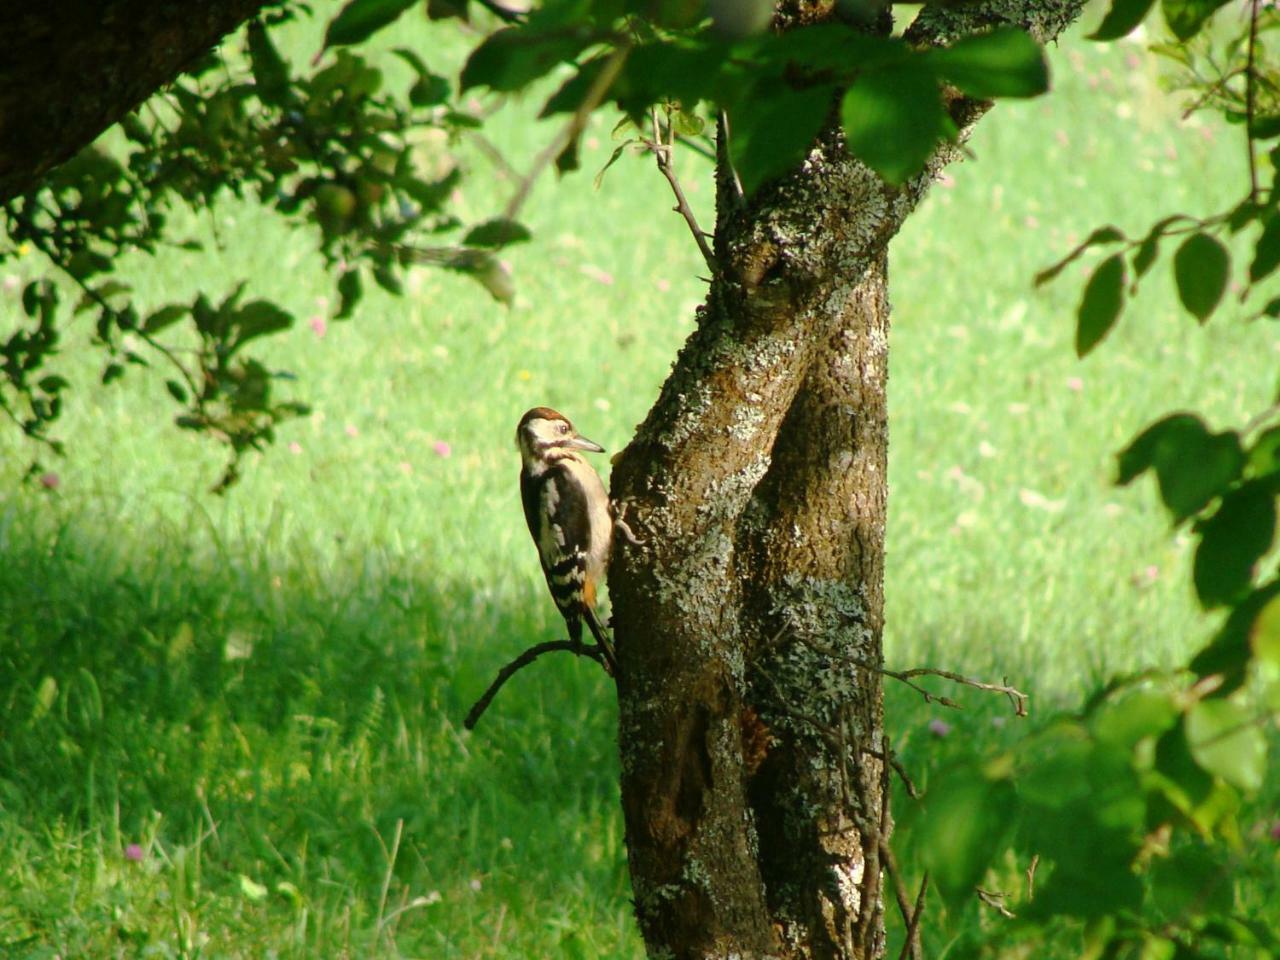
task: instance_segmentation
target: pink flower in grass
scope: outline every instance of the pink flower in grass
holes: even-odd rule
[[[134,862],[141,862],[144,858],[144,851],[142,846],[136,843],[129,843],[124,850],[124,855],[125,859]]]
[[[54,472],[47,472],[40,475],[38,479],[39,484],[45,489],[50,490],[56,489],[60,484],[60,476]]]
[[[928,728],[931,733],[940,738],[945,737],[951,732],[952,726],[941,719],[935,718],[929,722]]]
[[[442,440],[437,440],[432,444],[432,448],[435,454],[442,458],[447,458],[451,457],[452,453],[451,445],[447,442]]]

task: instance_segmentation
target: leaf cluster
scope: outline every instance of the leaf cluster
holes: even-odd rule
[[[1196,412],[1173,412],[1143,430],[1118,456],[1117,483],[1124,485],[1151,473],[1175,529],[1185,529],[1195,541],[1193,586],[1204,609],[1227,611],[1221,627],[1186,667],[1114,680],[1074,715],[1056,719],[1006,752],[954,767],[932,783],[910,837],[918,858],[953,904],[985,883],[1001,889],[1000,903],[1013,919],[996,937],[1028,944],[1070,928],[1083,957],[1272,957],[1280,950],[1274,919],[1247,890],[1266,888],[1269,868],[1255,852],[1241,816],[1245,801],[1264,786],[1268,749],[1266,732],[1280,711],[1280,576],[1273,558],[1280,493],[1280,395],[1275,403],[1238,429],[1213,430]],[[1102,226],[1035,281],[1047,283],[1082,256],[1102,251],[1082,292],[1076,318],[1076,351],[1083,358],[1104,340],[1169,246],[1171,278],[1182,306],[1201,325],[1225,309],[1234,286],[1250,320],[1280,319],[1280,299],[1267,297],[1280,261],[1280,130],[1271,120],[1279,67],[1262,41],[1280,22],[1275,10],[1256,4],[1228,42],[1222,68],[1191,83],[1194,110],[1213,105],[1241,127],[1251,177],[1244,198],[1225,211],[1203,217],[1174,212],[1132,238],[1117,226]],[[1162,18],[1175,39],[1160,51],[1192,71],[1221,4],[1162,0]],[[1154,0],[1115,0],[1093,37],[1112,40],[1134,29],[1154,7]]]
[[[287,309],[261,299],[237,307],[245,288],[201,292],[194,302],[172,302],[150,309],[134,300],[133,286],[118,262],[128,252],[150,255],[173,245],[199,254],[200,244],[180,237],[172,225],[174,211],[213,211],[226,197],[250,197],[316,237],[316,247],[334,271],[338,320],[353,316],[368,279],[398,295],[409,263],[431,263],[474,276],[499,300],[510,301],[510,285],[493,252],[529,236],[521,225],[500,220],[467,229],[447,207],[463,173],[449,146],[480,123],[474,115],[452,105],[453,85],[408,48],[393,53],[414,70],[407,92],[387,89],[380,67],[345,47],[310,71],[299,71],[280,53],[271,34],[307,10],[293,5],[249,25],[237,50],[207,58],[120,123],[118,135],[107,136],[47,176],[39,188],[0,207],[0,262],[34,252],[64,284],[33,283],[22,298],[30,321],[9,339],[0,373],[0,407],[32,438],[58,454],[62,448],[49,431],[61,412],[65,379],[39,373],[56,352],[62,328],[81,313],[94,315],[94,342],[104,350],[103,383],[114,382],[131,369],[157,366],[179,411],[174,422],[227,445],[229,464],[215,491],[236,479],[242,454],[270,442],[279,423],[306,410],[304,403],[275,401],[272,387],[289,374],[269,369],[242,349],[251,341],[281,333],[293,324]],[[79,293],[73,309],[61,309],[57,291],[68,284]],[[461,242],[442,244],[434,238],[458,234]]]
[[[708,4],[668,0],[547,0],[518,21],[490,35],[474,49],[460,76],[461,89],[484,88],[497,93],[522,92],[565,65],[573,72],[545,101],[542,116],[578,111],[607,63],[620,53],[626,60],[610,85],[607,98],[644,130],[650,107],[674,103],[691,116],[704,104],[728,114],[730,159],[747,194],[800,162],[826,124],[837,117],[850,150],[891,184],[901,184],[920,172],[940,141],[956,139],[958,132],[953,114],[958,98],[1034,97],[1048,88],[1047,70],[1040,47],[1022,30],[1007,26],[958,40],[949,47],[918,46],[888,34],[887,23],[853,18],[778,32],[766,30],[771,4]],[[391,22],[405,4],[399,0],[352,0],[340,16],[376,29]],[[764,17],[738,7],[762,7]],[[572,142],[563,149],[568,158],[576,148]]]

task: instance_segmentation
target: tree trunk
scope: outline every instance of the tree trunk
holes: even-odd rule
[[[920,178],[892,189],[849,155],[833,126],[799,168],[740,204],[723,158],[718,165],[717,272],[693,332],[652,410],[614,467],[611,491],[644,544],[615,549],[609,578],[619,659],[621,784],[637,917],[650,957],[869,960],[885,953],[880,848],[889,835],[881,686],[887,431],[885,398],[888,353],[887,244],[958,146],[942,146]],[[916,43],[942,42],[1000,22],[1018,23],[1042,41],[1056,36],[1080,11],[1072,0],[1025,4],[991,1],[923,12],[909,34]],[[949,109],[965,134],[989,105],[953,96]],[[831,5],[791,2],[782,6],[828,15]]]
[[[48,170],[69,158],[206,53],[225,35],[273,0],[86,0],[60,2],[4,4],[0,12],[0,203],[31,189]]]

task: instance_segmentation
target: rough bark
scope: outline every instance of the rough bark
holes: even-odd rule
[[[885,396],[888,354],[886,247],[940,168],[958,155],[958,147],[942,147],[920,178],[893,189],[848,155],[834,128],[812,149],[802,167],[763,189],[745,206],[736,203],[723,156],[718,167],[717,276],[662,394],[613,470],[613,491],[645,544],[616,550],[609,576],[618,651],[623,802],[637,916],[650,956],[668,958],[879,958],[885,949],[879,844],[891,827],[884,803],[885,761],[880,680],[887,439]],[[945,42],[995,23],[1019,23],[1043,41],[1057,35],[1080,11],[1076,0],[1028,3],[994,0],[943,10],[924,9],[910,36],[917,43]],[[780,15],[806,19],[829,15],[831,4],[787,0]],[[965,131],[989,105],[956,97],[950,109]]]
[[[0,203],[28,190],[52,167],[66,160],[212,48],[225,35],[275,0],[84,0],[49,3],[14,3],[0,5]]]

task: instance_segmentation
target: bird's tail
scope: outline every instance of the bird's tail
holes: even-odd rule
[[[616,677],[618,673],[618,667],[615,650],[606,630],[592,606],[584,606],[583,616],[587,623],[590,630],[602,652],[608,665],[610,674]]]

